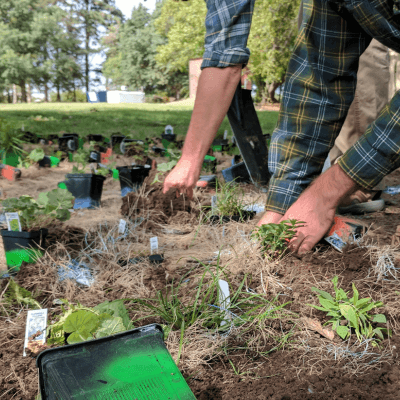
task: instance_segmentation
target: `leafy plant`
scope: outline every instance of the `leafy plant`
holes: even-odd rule
[[[336,275],[332,280],[335,293],[335,298],[326,292],[312,286],[312,291],[318,293],[318,298],[321,306],[309,305],[319,310],[326,312],[328,316],[332,317],[326,324],[332,323],[332,329],[336,331],[339,336],[343,339],[350,337],[352,328],[354,329],[358,340],[360,341],[364,338],[372,338],[376,336],[383,340],[384,338],[383,334],[391,335],[391,331],[385,328],[379,327],[374,328],[371,323],[386,323],[386,318],[384,314],[379,314],[371,315],[367,313],[375,308],[383,307],[383,302],[375,302],[370,298],[359,299],[359,294],[353,282],[352,285],[353,295],[349,300],[347,292],[342,289],[337,287],[338,283],[338,278]]]
[[[25,133],[15,128],[12,124],[8,123],[5,119],[0,118],[0,149],[7,153],[12,152],[21,155],[25,152],[21,149],[24,142],[23,138]]]
[[[294,237],[296,233],[296,229],[302,226],[303,222],[293,219],[291,220],[285,220],[277,224],[271,223],[262,225],[254,230],[251,236],[258,241],[259,241],[262,247],[262,251],[269,256],[274,257],[281,255],[286,250],[288,241]]]
[[[28,306],[32,309],[40,309],[41,307],[39,303],[35,299],[31,292],[20,286],[11,278],[10,278],[8,282],[8,286],[4,296],[6,302],[12,305],[15,304],[26,306]]]
[[[48,192],[44,192],[40,193],[36,201],[32,197],[25,195],[18,198],[10,198],[0,201],[3,207],[3,212],[18,212],[21,224],[21,228],[28,231],[48,226],[55,220],[65,221],[69,219],[71,215],[69,209],[72,207],[74,198],[70,192],[66,190],[58,188]]]
[[[35,148],[37,149],[32,150],[29,154],[24,160],[20,162],[20,166],[27,168],[37,162],[41,161],[45,156],[44,150],[40,148]]]
[[[86,150],[80,149],[80,151],[79,149],[75,155],[74,153],[73,160],[78,164],[73,166],[72,173],[75,174],[85,174],[88,163],[88,160],[89,154]]]
[[[111,302],[107,301],[92,308],[85,307],[78,303],[77,305],[70,304],[65,300],[61,300],[68,308],[61,306],[63,312],[58,321],[47,328],[49,337],[48,342],[49,345],[56,344],[63,345],[66,339],[68,344],[71,344],[103,337],[125,331],[132,328],[132,324],[127,311],[122,300],[116,300]]]

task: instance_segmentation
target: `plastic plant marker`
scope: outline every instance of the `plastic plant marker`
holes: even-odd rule
[[[56,166],[58,166],[59,162],[60,164],[60,159],[59,159],[56,157],[51,156],[50,159],[50,161],[51,167]]]
[[[224,280],[220,280],[218,281],[219,289],[219,299],[220,307],[225,310],[228,310],[230,305],[230,295],[229,284]],[[220,326],[225,326],[228,322],[230,319],[230,315],[228,311],[226,311],[225,315],[226,319],[221,322]]]
[[[126,221],[124,219],[120,219],[118,230],[118,231],[120,234],[124,234],[126,230]]]
[[[114,169],[112,170],[113,174],[113,179],[115,180],[119,180],[119,171],[116,169]]]
[[[17,167],[20,161],[20,158],[18,154],[13,152],[9,152],[4,154],[3,155],[3,163],[12,167]]]
[[[173,135],[174,133],[174,129],[171,125],[167,125],[165,128],[165,132],[164,130],[165,135]]]
[[[59,188],[63,189],[67,189],[67,187],[65,183],[66,182],[60,182],[58,185]]]
[[[150,239],[150,244],[151,250],[151,254],[153,254],[153,252],[158,250],[158,237],[153,237],[151,238]]]
[[[39,310],[29,310],[27,314],[27,321],[26,326],[24,346],[23,355],[25,358],[26,354],[26,349],[28,346],[28,340],[31,336],[36,334],[39,330],[43,333],[35,338],[31,341],[37,342],[37,344],[42,345],[46,343],[46,333],[47,319],[48,309],[41,309]]]
[[[111,336],[54,349],[44,351],[37,357],[37,365],[39,369],[39,378],[42,400],[66,400],[73,399],[80,400],[89,399],[120,400],[127,399],[147,400],[152,399],[195,400],[194,396],[165,346],[163,339],[163,331],[159,325],[154,324]]]
[[[12,212],[14,213],[5,213],[8,229],[9,231],[22,232],[20,220],[19,216],[17,212]]]

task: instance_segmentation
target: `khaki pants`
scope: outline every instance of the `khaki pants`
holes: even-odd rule
[[[332,149],[329,154],[330,163],[332,164],[351,147],[355,144],[359,138],[364,134],[368,126],[376,119],[380,112],[389,100],[389,88],[390,74],[389,69],[390,61],[388,48],[377,41],[373,39],[369,46],[360,58],[357,76],[357,83],[355,97],[350,107],[345,121]],[[298,21],[299,30],[302,22],[303,4],[301,3]]]

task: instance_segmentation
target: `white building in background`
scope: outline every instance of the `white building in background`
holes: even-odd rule
[[[144,92],[136,91],[107,91],[107,103],[111,104],[130,103],[144,103],[145,99],[145,94]]]

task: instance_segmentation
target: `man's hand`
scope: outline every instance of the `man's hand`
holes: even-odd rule
[[[178,163],[165,179],[164,184],[163,193],[165,194],[171,189],[176,189],[176,194],[178,198],[180,194],[184,194],[191,198],[193,197],[193,188],[195,187],[200,175],[200,170],[189,161],[181,159]]]
[[[303,227],[296,229],[296,236],[289,243],[289,248],[292,252],[302,255],[309,251],[322,239],[332,226],[334,220],[336,209],[342,199],[349,194],[357,190],[357,185],[352,179],[348,177],[338,165],[334,165],[318,178],[302,193],[298,199],[278,221],[279,213],[267,212],[260,221],[258,225],[269,223],[279,223],[284,220],[293,219],[303,222]]]

